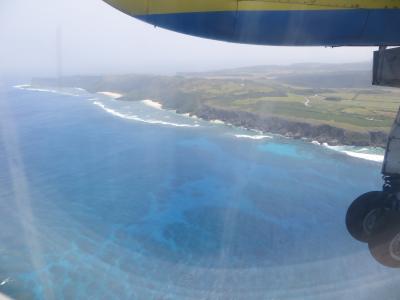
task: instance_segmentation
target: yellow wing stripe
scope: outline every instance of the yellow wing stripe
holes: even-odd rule
[[[149,13],[153,14],[172,13],[197,12],[230,11],[236,11],[238,6],[237,0],[148,0],[149,4]]]
[[[187,13],[194,12],[210,12],[233,11],[239,10],[242,11],[259,11],[313,10],[330,10],[353,9],[400,9],[400,0],[308,0],[105,0],[106,2],[127,13],[134,15],[157,14]]]

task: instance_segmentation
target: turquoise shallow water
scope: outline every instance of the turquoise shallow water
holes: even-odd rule
[[[130,104],[74,91],[75,96],[10,88],[0,100],[0,198],[0,292],[19,299],[396,299],[400,293],[398,272],[380,266],[370,256],[365,246],[351,239],[345,230],[344,217],[348,206],[359,193],[380,188],[380,164],[347,156],[304,142],[272,137],[257,140],[238,136],[256,134],[239,129],[205,122],[149,107],[140,102]]]

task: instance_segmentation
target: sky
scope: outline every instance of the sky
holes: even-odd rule
[[[169,74],[185,71],[201,71],[244,66],[276,64],[286,64],[310,62],[335,63],[368,61],[372,59],[372,48],[355,48],[293,47],[277,47],[245,45],[214,41],[175,33],[139,21],[116,10],[100,0],[0,0],[0,73],[12,76],[57,76],[57,31],[62,32],[61,53],[63,75],[136,73]]]

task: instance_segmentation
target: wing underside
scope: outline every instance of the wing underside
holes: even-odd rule
[[[263,6],[267,9],[335,9],[376,9],[399,8],[400,6],[400,0],[384,1],[368,0],[364,1],[356,0],[292,0],[237,0],[239,4],[244,4],[244,6]]]

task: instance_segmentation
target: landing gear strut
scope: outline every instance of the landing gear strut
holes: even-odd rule
[[[366,193],[358,197],[351,205],[348,210],[346,217],[346,225],[349,232],[356,240],[367,243],[371,254],[377,261],[385,266],[395,268],[400,268],[400,108],[390,133],[387,145],[383,167],[382,171],[384,182],[382,191],[374,191]]]

